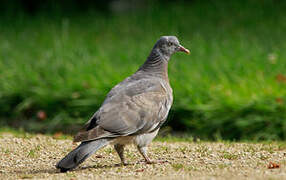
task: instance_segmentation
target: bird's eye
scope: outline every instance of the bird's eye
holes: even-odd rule
[[[171,46],[173,44],[170,42],[169,41],[168,46]]]

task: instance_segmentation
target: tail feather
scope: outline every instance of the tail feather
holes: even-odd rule
[[[98,150],[103,147],[109,144],[110,140],[111,139],[99,139],[99,140],[84,142],[83,142],[76,148],[69,153],[61,160],[57,163],[56,168],[60,169],[62,173],[67,171],[75,168],[80,164],[86,159]]]

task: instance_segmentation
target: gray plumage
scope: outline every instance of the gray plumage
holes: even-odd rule
[[[170,86],[168,76],[168,62],[172,54],[179,51],[189,53],[189,51],[179,44],[179,42],[175,36],[163,36],[158,40],[144,64],[132,75],[114,87],[107,95],[102,105],[85,125],[83,130],[76,135],[74,139],[75,142],[82,142],[77,148],[72,151],[55,166],[63,171],[61,172],[73,169],[81,163],[88,157],[102,147],[108,144],[114,144],[115,149],[119,155],[123,164],[126,164],[123,153],[125,144],[135,143],[139,151],[143,156],[148,164],[152,162],[147,155],[147,147],[158,133],[159,129],[166,119],[173,101],[172,89]]]
[[[61,172],[65,172],[66,171],[74,168],[81,163],[90,156],[94,153],[99,149],[103,147],[109,143],[109,139],[99,139],[99,140],[87,142],[82,142],[78,147],[73,150],[58,163],[56,167],[61,168]]]

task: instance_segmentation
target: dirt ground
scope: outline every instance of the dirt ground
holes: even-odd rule
[[[1,133],[0,138],[0,179],[67,179],[71,180],[80,179],[161,179],[286,179],[286,143],[279,142],[271,143],[241,143],[219,142],[215,143],[205,142],[160,142],[156,141],[152,143],[149,149],[149,153],[152,159],[168,161],[163,163],[149,165],[144,163],[140,155],[134,146],[128,146],[125,153],[127,161],[131,164],[121,167],[119,157],[110,145],[99,151],[82,164],[76,169],[70,172],[62,173],[55,169],[55,164],[68,152],[77,145],[69,139],[58,139],[56,137],[41,135],[32,135],[26,134],[21,136],[9,133]],[[275,163],[270,166],[269,163]]]

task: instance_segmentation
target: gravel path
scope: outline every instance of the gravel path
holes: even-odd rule
[[[40,179],[67,179],[71,180],[80,179],[103,179],[101,178],[116,179],[120,178],[127,179],[231,179],[286,179],[286,143],[266,143],[262,144],[254,143],[236,143],[220,142],[216,143],[202,142],[191,143],[185,142],[153,142],[150,148],[151,158],[159,160],[167,160],[168,162],[161,164],[148,165],[142,162],[142,158],[139,154],[134,146],[129,146],[126,151],[126,157],[131,165],[125,166],[119,165],[120,160],[116,153],[111,146],[102,149],[86,161],[78,168],[73,171],[66,173],[59,173],[54,166],[59,159],[76,146],[70,139],[62,140],[51,136],[39,135],[14,135],[10,133],[1,133],[0,138],[0,179],[25,179],[29,178]],[[270,168],[278,164],[279,168]],[[270,167],[269,162],[275,163]]]

